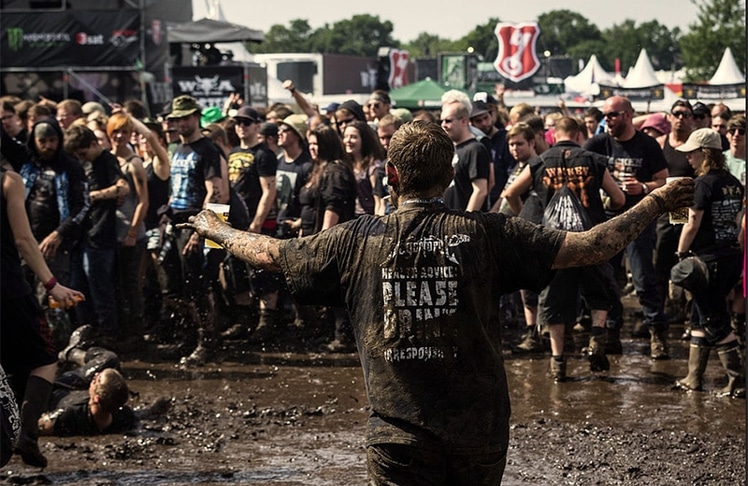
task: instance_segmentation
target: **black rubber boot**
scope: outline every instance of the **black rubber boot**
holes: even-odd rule
[[[620,336],[620,328],[606,328],[606,340],[604,349],[606,355],[621,355],[623,351],[622,344]]]
[[[46,410],[52,390],[52,384],[41,377],[31,375],[28,379],[23,403],[21,409],[21,431],[19,439],[15,447],[15,453],[20,455],[24,463],[30,466],[44,468],[48,465],[48,461],[38,448],[38,421],[42,413]]]
[[[718,391],[717,395],[723,397],[736,397],[745,398],[745,383],[744,370],[737,340],[735,341],[717,348],[719,358],[728,376],[728,382],[727,386]]]
[[[565,358],[561,357],[560,359],[555,357],[551,357],[550,362],[549,370],[549,374],[556,384],[565,381],[567,377],[566,374],[566,362]]]
[[[699,391],[703,390],[703,378],[707,365],[710,352],[710,348],[700,339],[692,338],[690,343],[688,363],[688,375],[683,379],[676,381],[676,387],[685,390],[694,390]]]

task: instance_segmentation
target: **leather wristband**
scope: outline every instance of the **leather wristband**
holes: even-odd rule
[[[44,287],[47,292],[51,291],[57,284],[57,279],[53,276],[49,281],[44,284]]]

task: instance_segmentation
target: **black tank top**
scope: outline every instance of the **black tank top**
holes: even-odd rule
[[[694,177],[695,175],[694,169],[689,164],[684,154],[684,153],[676,151],[669,143],[669,136],[666,136],[664,145],[663,152],[668,164],[668,172],[670,177]]]
[[[12,299],[21,297],[31,292],[31,288],[25,278],[23,270],[21,266],[21,259],[15,244],[14,238],[8,217],[7,204],[4,191],[0,191],[2,194],[0,201],[0,233],[1,237],[0,258],[0,285],[2,288],[2,297]],[[0,168],[0,185],[4,180],[6,173],[5,169]]]
[[[145,167],[147,175],[147,182],[149,194],[149,205],[145,220],[146,231],[158,227],[159,221],[158,211],[160,207],[168,203],[170,187],[169,183],[169,179],[165,180],[160,179],[154,172],[152,163]]]

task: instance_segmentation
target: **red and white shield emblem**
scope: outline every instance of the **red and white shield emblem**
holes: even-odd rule
[[[404,50],[390,49],[389,57],[390,63],[390,72],[388,82],[390,89],[394,89],[399,88],[408,84],[408,75],[407,70],[409,62],[409,52]]]
[[[498,23],[495,30],[499,45],[498,55],[494,63],[495,69],[504,77],[514,82],[519,82],[533,75],[540,68],[540,63],[536,53],[536,43],[540,30],[537,23],[524,23],[520,24]]]

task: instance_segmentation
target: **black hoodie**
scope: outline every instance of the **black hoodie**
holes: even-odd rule
[[[62,249],[71,248],[81,236],[81,226],[89,209],[88,187],[84,171],[80,163],[63,151],[64,140],[63,133],[57,121],[52,118],[42,118],[35,123],[29,135],[28,144],[30,160],[22,166],[20,172],[26,187],[26,204],[33,235],[40,242],[55,230],[63,237]],[[47,161],[40,158],[34,135],[35,128],[41,123],[48,123],[59,136],[59,143],[54,159]]]

